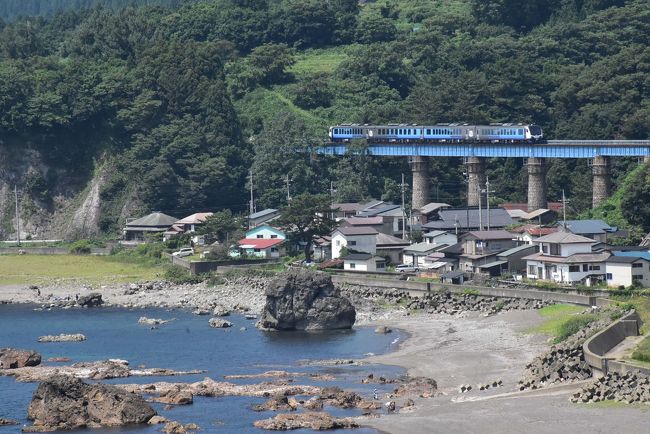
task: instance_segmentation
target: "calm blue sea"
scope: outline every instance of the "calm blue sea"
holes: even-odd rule
[[[305,359],[360,358],[369,353],[378,354],[392,350],[405,336],[399,333],[384,335],[375,334],[372,328],[362,327],[351,330],[314,333],[298,332],[262,332],[254,328],[255,321],[236,315],[227,318],[235,324],[231,329],[213,329],[208,326],[209,317],[196,315],[180,310],[146,309],[131,310],[114,308],[35,311],[31,305],[2,305],[0,309],[0,348],[7,347],[34,349],[42,355],[44,361],[51,357],[69,357],[73,362],[118,358],[128,360],[132,366],[142,365],[180,370],[205,369],[205,374],[182,377],[133,377],[110,382],[200,381],[205,375],[221,381],[223,375],[259,373],[269,370],[279,370],[330,373],[338,376],[335,382],[314,382],[306,378],[297,377],[296,384],[337,385],[370,396],[376,385],[363,385],[359,381],[370,372],[393,377],[404,372],[398,368],[378,365],[366,366],[308,367],[298,366],[297,361]],[[205,398],[197,397],[192,405],[163,410],[162,405],[154,404],[157,411],[169,419],[185,423],[193,422],[201,426],[204,433],[263,433],[252,426],[255,420],[272,417],[275,412],[255,412],[249,409],[253,404],[262,403],[265,399],[243,397]],[[26,411],[36,384],[18,383],[11,377],[0,377],[0,417],[15,419],[27,424]],[[60,333],[83,333],[88,340],[80,343],[36,343],[38,336]],[[177,320],[153,330],[137,323],[139,316]],[[81,432],[144,433],[159,432],[161,426],[140,428],[101,430],[85,430]],[[340,416],[358,414],[355,410],[325,409]],[[21,427],[0,427],[0,434],[19,432]],[[363,428],[353,433],[372,433],[376,431]],[[264,379],[248,379],[240,382],[258,382]],[[390,384],[379,391],[390,391]]]

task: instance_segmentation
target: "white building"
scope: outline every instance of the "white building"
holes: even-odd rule
[[[606,262],[606,277],[607,285],[614,287],[622,286],[627,287],[636,283],[646,287],[650,287],[650,260],[640,256],[618,256],[614,255],[609,257]]]
[[[338,228],[332,232],[332,260],[341,257],[341,250],[344,248],[357,252],[369,253],[375,256],[376,252],[376,237],[378,233],[374,228],[362,226],[360,227],[344,227]]]
[[[265,224],[254,228],[246,232],[245,239],[286,239],[286,234],[283,232],[275,228]]]
[[[605,263],[611,254],[607,252],[592,253],[591,247],[596,241],[582,236],[564,232],[557,232],[532,241],[540,247],[538,253],[524,257],[527,265],[526,276],[530,279],[538,279],[570,284],[577,283],[583,283],[589,286],[598,281],[605,279]]]
[[[349,271],[381,272],[385,271],[386,261],[384,258],[367,253],[351,253],[342,258],[344,262],[344,270]]]

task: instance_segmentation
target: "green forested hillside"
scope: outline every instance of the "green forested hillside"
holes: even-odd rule
[[[639,0],[490,0],[406,0],[378,1],[360,6],[354,0],[202,0],[172,10],[151,6],[70,11],[47,17],[26,17],[2,26],[0,33],[0,148],[38,151],[50,171],[35,165],[21,177],[38,207],[48,208],[62,191],[61,180],[71,173],[90,179],[99,167],[111,167],[101,190],[103,231],[115,228],[128,200],[143,210],[155,209],[178,215],[206,209],[246,209],[246,174],[253,169],[258,206],[280,206],[286,199],[286,175],[293,193],[334,191],[337,201],[374,197],[398,200],[400,173],[408,173],[407,161],[397,158],[375,159],[358,154],[335,159],[303,152],[326,139],[328,125],[340,122],[537,122],[549,138],[649,138],[650,3]],[[549,200],[559,199],[564,188],[575,214],[591,206],[590,170],[585,161],[555,160],[549,162]],[[521,159],[494,159],[488,167],[496,201],[525,201],[526,179]],[[431,198],[459,205],[464,199],[463,166],[460,158],[431,160]],[[615,159],[613,166],[615,184],[638,163],[636,159]]]

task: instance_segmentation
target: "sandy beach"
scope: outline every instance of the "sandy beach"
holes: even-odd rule
[[[437,381],[441,395],[434,398],[415,400],[415,407],[393,415],[366,419],[362,423],[386,433],[591,433],[634,433],[649,432],[650,406],[629,406],[622,404],[604,407],[596,404],[584,405],[572,404],[567,400],[583,383],[566,384],[533,391],[519,392],[515,387],[526,364],[548,346],[543,336],[524,333],[542,320],[537,311],[509,311],[491,317],[471,316],[466,318],[416,315],[386,320],[381,323],[409,332],[410,336],[397,351],[368,359],[374,362],[401,366],[407,368],[410,375],[429,376]],[[502,379],[504,386],[480,391],[476,385]],[[473,388],[469,393],[460,393],[458,389],[463,384],[470,384]]]

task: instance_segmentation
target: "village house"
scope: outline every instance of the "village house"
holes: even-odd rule
[[[539,225],[546,224],[553,222],[557,219],[557,215],[554,211],[547,209],[540,209],[529,212],[519,209],[506,209],[507,213],[517,222],[528,222],[535,223]]]
[[[458,243],[458,238],[455,234],[445,231],[431,231],[423,234],[423,240],[426,244],[430,244],[436,247],[443,246],[449,246]]]
[[[406,215],[403,209],[399,205],[387,204],[382,204],[373,207],[364,209],[360,212],[359,217],[368,217],[366,218],[378,217],[382,218],[384,225],[383,232],[392,235],[403,235],[403,230],[407,230],[406,221]]]
[[[472,231],[467,233],[460,237],[460,241],[463,245],[463,252],[460,256],[459,266],[462,271],[476,273],[480,272],[479,266],[487,264],[494,261],[497,254],[511,248],[516,247],[516,242],[513,238],[512,234],[504,230],[493,230],[489,231]]]
[[[154,212],[146,216],[136,219],[128,220],[123,230],[123,240],[129,242],[141,242],[145,241],[145,235],[163,234],[166,231],[177,221],[177,218],[165,214],[160,212]]]
[[[374,217],[349,217],[342,220],[339,225],[341,227],[356,227],[363,226],[370,227],[381,233],[390,234],[392,233],[392,226],[389,221],[385,223],[383,217],[376,216]]]
[[[558,228],[562,228],[565,232],[569,232],[574,234],[583,236],[599,242],[607,242],[608,235],[616,232],[618,228],[612,227],[602,220],[569,220],[565,221],[560,221],[556,224]]]
[[[509,230],[510,233],[512,233],[517,242],[521,244],[527,244],[532,245],[534,240],[542,236],[548,235],[552,233],[557,232],[560,230],[558,227],[545,227],[537,225],[531,224],[527,224]]]
[[[504,274],[525,274],[527,262],[524,258],[534,253],[538,250],[538,246],[530,244],[525,244],[507,250],[496,255],[496,260],[479,266],[479,272],[489,274],[491,277],[500,276]]]
[[[489,228],[493,230],[503,229],[508,226],[513,224],[514,220],[510,216],[505,209],[500,208],[482,209],[480,213],[478,207],[468,207],[464,208],[448,208],[439,210],[438,215],[440,219],[431,221],[421,226],[423,231],[440,230],[451,232],[458,235],[463,233]]]
[[[261,211],[253,213],[248,216],[249,228],[252,228],[263,224],[268,223],[279,218],[281,213],[276,209],[266,209]]]
[[[418,268],[423,268],[427,265],[427,261],[430,264],[436,261],[428,261],[427,258],[433,254],[448,246],[444,244],[435,245],[424,242],[416,243],[404,248],[402,255],[402,260],[404,264],[411,265]]]
[[[283,244],[286,239],[286,233],[268,225],[261,225],[246,232],[244,239],[238,241],[238,252],[231,252],[231,256],[237,257],[241,255],[254,256],[265,258],[277,258],[284,255],[285,251]]]
[[[613,287],[628,287],[634,285],[638,285],[646,287],[650,286],[650,256],[649,252],[635,252],[631,255],[617,255],[617,252],[613,252],[614,254],[607,259],[605,264],[607,285]]]
[[[394,264],[398,264],[402,263],[402,257],[404,248],[410,247],[410,242],[406,240],[379,232],[376,236],[376,254],[389,259],[390,263]]]
[[[333,203],[331,207],[332,209],[332,216],[334,220],[339,221],[339,220],[355,216],[362,208],[362,204],[358,203]]]
[[[380,272],[384,272],[386,267],[386,262],[385,258],[368,253],[358,253],[350,253],[341,258],[344,262],[344,270],[349,271]]]
[[[451,207],[451,205],[445,203],[431,202],[418,209],[413,209],[413,218],[414,222],[418,222],[423,225],[427,223],[432,220],[438,220],[438,212],[442,209]]]
[[[583,283],[589,286],[598,281],[605,279],[605,262],[610,256],[609,252],[592,253],[592,245],[597,242],[592,239],[567,232],[557,232],[533,240],[539,249],[537,253],[523,258],[527,261],[527,278],[553,281],[559,283],[571,284],[576,283]]]
[[[375,256],[376,252],[377,231],[370,227],[361,226],[357,227],[341,227],[334,230],[331,235],[332,239],[332,259],[336,259],[341,257],[341,250],[345,248],[349,251],[369,253]]]
[[[211,212],[207,212],[203,213],[197,213],[193,214],[175,222],[168,230],[164,232],[163,240],[165,241],[174,236],[186,233],[195,233],[198,229],[205,221],[208,218],[214,214]],[[192,242],[196,244],[203,244],[203,237],[196,235],[192,236]]]
[[[314,251],[314,259],[320,261],[325,261],[330,260],[332,255],[331,250],[332,241],[331,236],[320,236],[313,239],[312,243]]]

